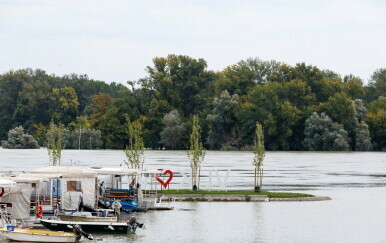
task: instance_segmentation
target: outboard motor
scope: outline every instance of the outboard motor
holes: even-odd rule
[[[93,240],[93,236],[90,234],[89,234],[82,230],[81,226],[77,224],[76,225],[72,225],[73,233],[75,234],[76,238],[76,242],[79,242],[81,240],[82,236],[83,236],[90,240]]]
[[[145,225],[143,223],[139,223],[137,222],[135,217],[132,216],[126,219],[127,224],[131,226],[132,227],[135,225],[140,228],[141,228]]]
[[[82,209],[78,211],[91,212],[95,212],[99,211],[90,205],[86,204],[82,204],[81,208]]]
[[[105,202],[101,201],[103,200],[98,200],[98,207],[105,209],[109,209],[109,206],[106,205]]]

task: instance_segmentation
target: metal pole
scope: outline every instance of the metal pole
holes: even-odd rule
[[[254,187],[256,187],[256,167],[255,167],[254,180]]]

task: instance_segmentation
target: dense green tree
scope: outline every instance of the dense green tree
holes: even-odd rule
[[[165,114],[169,112],[174,109],[164,100],[158,100],[154,98],[150,103],[148,111],[145,115],[141,117],[144,125],[143,138],[144,138],[145,146],[149,148],[160,148],[160,142],[161,138],[160,135],[163,129],[163,125],[162,120]]]
[[[33,136],[39,144],[41,146],[45,147],[47,144],[46,134],[47,132],[47,126],[41,123],[37,123],[39,124],[33,124],[33,129],[34,131]]]
[[[106,113],[93,123],[93,128],[100,130],[102,135],[103,147],[106,148],[120,149],[124,148],[127,143],[126,138],[127,136],[125,124],[126,118],[118,107],[113,106],[105,112]]]
[[[357,151],[368,151],[372,149],[372,145],[369,132],[368,125],[363,121],[361,121],[356,127],[356,131],[355,142],[356,140],[355,149]]]
[[[14,112],[13,117],[17,123],[24,125],[28,131],[33,131],[33,125],[39,123],[48,124],[50,120],[50,114],[46,111],[50,108],[50,103],[49,94],[51,90],[51,86],[45,81],[36,80],[33,84],[29,83],[24,83],[23,88],[19,93],[17,106]]]
[[[373,142],[373,149],[377,150],[385,148],[383,115],[386,109],[385,91],[386,69],[382,68],[374,72],[368,85],[364,86],[363,81],[352,74],[342,77],[331,70],[321,70],[317,67],[303,63],[299,63],[293,66],[274,61],[265,61],[257,58],[243,60],[216,73],[207,69],[206,60],[179,55],[155,58],[151,66],[147,67],[145,76],[135,81],[127,82],[128,87],[113,82],[109,84],[102,81],[90,79],[87,75],[72,74],[61,76],[56,76],[39,69],[22,69],[5,73],[0,75],[0,140],[6,139],[7,132],[14,127],[23,126],[28,134],[32,134],[43,147],[46,143],[45,134],[50,121],[61,122],[65,125],[63,142],[69,148],[74,146],[69,135],[81,127],[100,131],[104,148],[125,148],[128,142],[126,135],[126,119],[140,121],[143,126],[144,147],[157,149],[161,147],[161,133],[164,127],[162,121],[165,115],[176,108],[180,113],[181,119],[188,128],[192,125],[192,114],[198,114],[201,118],[201,137],[207,141],[205,145],[212,148],[229,149],[250,148],[253,143],[253,134],[256,120],[264,126],[266,148],[272,150],[303,150],[305,122],[314,112],[325,112],[335,122],[344,126],[347,136],[339,137],[336,141],[344,146],[345,141],[350,141],[350,147],[354,149],[368,149],[366,140]],[[231,95],[238,94],[238,105],[229,110],[225,103],[221,105],[214,103],[215,96],[219,101],[224,89]],[[177,148],[187,148],[189,143],[189,134],[184,132],[178,142]],[[341,130],[340,126],[334,123],[335,131]],[[325,138],[335,141],[335,134]],[[368,124],[369,133],[365,130]],[[365,108],[369,110],[367,114]]]
[[[0,76],[0,139],[4,139],[8,131],[14,126],[15,122],[13,117],[18,101],[19,93],[23,88],[23,84],[29,80],[29,74],[30,70],[19,70],[15,71],[11,71]]]
[[[352,99],[362,99],[365,95],[365,89],[363,85],[363,81],[358,77],[356,77],[353,75],[348,75],[344,77],[345,91]]]
[[[314,66],[308,65],[304,63],[300,63],[293,67],[292,67],[285,64],[281,65],[277,70],[270,75],[269,80],[274,82],[285,83],[289,82],[295,79],[301,80],[306,83],[311,89],[312,93],[314,93],[316,98],[319,102],[323,102],[327,101],[329,97],[334,95],[335,93],[342,92],[344,87],[342,82],[340,78],[330,79],[335,76],[329,74],[331,73],[326,73]]]
[[[217,73],[215,83],[216,94],[219,94],[225,90],[227,90],[231,95],[236,94],[241,96],[246,94],[255,84],[254,78],[255,74],[250,68],[246,66],[233,65],[229,66],[222,71]]]
[[[326,69],[324,70],[322,70],[323,76],[324,76],[329,79],[334,80],[342,78],[340,77],[342,76],[337,73],[333,71]]]
[[[54,88],[50,96],[50,112],[51,116],[54,121],[61,122],[67,124],[74,120],[78,114],[78,108],[79,104],[75,90],[71,87],[66,87],[62,88]]]
[[[354,125],[353,146],[357,151],[367,151],[371,149],[372,147],[370,135],[368,128],[368,125],[362,120],[366,117],[367,110],[363,103],[364,102],[360,99],[355,99],[357,100],[353,101],[355,112],[355,116],[353,122]]]
[[[257,121],[265,126],[266,136],[266,143],[268,148],[273,150],[282,149],[289,149],[291,145],[289,138],[293,135],[293,129],[301,117],[300,116],[300,110],[290,102],[285,100],[281,100],[279,96],[281,94],[278,91],[282,89],[282,85],[277,82],[269,82],[268,84],[262,85],[257,85],[248,95],[245,102],[241,104],[240,108],[236,113],[237,120],[242,124],[241,129],[242,135],[246,142],[246,144],[252,144],[253,136],[253,127],[254,129],[253,121]]]
[[[266,61],[262,60],[258,58],[248,58],[250,59],[240,61],[237,66],[243,67],[243,66],[247,67],[253,72],[253,76],[252,80],[253,80],[255,84],[263,84],[268,82],[268,79],[272,74],[273,73],[278,71],[280,66],[284,64],[281,63],[274,60]]]
[[[306,120],[304,134],[305,132],[305,138],[303,142],[304,146],[307,150],[318,151],[330,151],[349,150],[349,144],[347,140],[347,133],[340,124],[334,123],[330,117],[323,112],[320,116],[316,113],[314,113]]]
[[[225,142],[225,141],[229,140],[228,136],[231,136],[232,128],[235,124],[235,109],[238,105],[238,95],[230,95],[227,90],[226,90],[221,93],[219,97],[214,98],[213,104],[213,108],[212,112],[208,115],[206,119],[209,125],[209,129],[207,140],[207,144],[213,149],[220,149]]]
[[[178,142],[182,135],[185,130],[185,128],[182,122],[181,121],[179,114],[177,110],[172,110],[172,111],[166,114],[165,115],[162,120],[164,127],[160,134],[160,139],[161,137],[160,143],[164,145],[166,149],[173,149],[177,147]]]
[[[372,74],[370,83],[369,85],[375,88],[375,95],[379,97],[379,96],[386,97],[386,68],[382,68],[377,70]]]
[[[122,84],[118,84],[114,82],[108,84],[102,81],[92,80],[86,75],[69,74],[71,75],[65,75],[61,78],[57,78],[55,85],[56,88],[72,87],[75,91],[78,98],[79,105],[78,109],[80,113],[83,113],[87,107],[92,101],[92,96],[96,94],[103,93],[107,94],[113,98],[117,98],[122,97],[121,92],[128,90],[127,87],[123,86]]]
[[[279,96],[279,99],[283,100],[288,101],[293,105],[300,109],[304,110],[308,107],[316,104],[316,98],[314,93],[312,93],[310,86],[308,86],[306,82],[303,81],[298,79],[294,79],[284,84],[277,88],[277,92]]]
[[[90,104],[91,118],[91,122],[93,123],[97,123],[107,112],[111,106],[113,101],[113,98],[109,95],[105,93],[98,93],[100,94],[93,95],[92,98],[92,103]]]
[[[369,112],[375,113],[380,110],[386,110],[386,97],[381,97],[383,98],[379,98],[379,99],[372,102],[367,105],[367,108]]]
[[[38,142],[34,139],[32,135],[26,134],[24,132],[24,128],[21,126],[15,128],[10,130],[8,133],[8,140],[3,140],[1,143],[3,148],[8,149],[37,149],[40,147],[39,146]]]
[[[332,118],[333,121],[343,125],[345,129],[345,130],[350,131],[353,129],[353,121],[355,114],[355,109],[354,104],[348,95],[344,93],[338,93],[333,96],[329,98],[327,102],[320,105],[319,110],[319,112],[323,112],[327,114],[328,116]]]
[[[168,55],[166,58],[154,58],[153,61],[154,67],[147,66],[148,77],[140,80],[140,84],[144,87],[152,91],[152,96],[158,100],[164,100],[171,106],[183,112],[185,118],[191,114],[198,113],[203,109],[206,104],[206,99],[208,99],[213,91],[214,72],[206,70],[207,64],[204,59],[194,59],[187,56]]]
[[[372,139],[374,148],[378,150],[384,150],[386,147],[386,138],[385,140],[386,134],[386,110],[378,110],[377,112],[373,113],[369,112],[366,116],[365,121],[369,126],[370,135]]]

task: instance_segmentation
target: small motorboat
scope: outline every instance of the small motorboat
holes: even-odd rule
[[[166,203],[162,201],[163,197],[164,196],[159,196],[155,197],[147,197],[143,199],[143,204],[150,210],[172,210],[175,208],[170,204],[172,203],[166,202]]]
[[[78,211],[74,212],[64,212],[57,215],[61,220],[66,221],[87,222],[117,222],[117,220],[118,220],[116,216],[110,216],[108,212],[109,211],[103,212],[94,212],[96,213],[88,212],[81,212]]]
[[[25,229],[17,228],[13,226],[8,226],[0,229],[0,235],[4,238],[8,240],[14,241],[31,242],[78,242],[82,237],[82,235],[87,235],[88,239],[92,240],[92,236],[82,231],[81,227],[73,226],[69,227],[69,230],[75,232],[66,232],[60,231],[56,232],[47,230],[31,229]]]
[[[105,222],[90,222],[72,221],[50,220],[41,219],[40,222],[43,226],[51,230],[56,231],[70,231],[67,225],[79,225],[85,231],[89,233],[100,234],[131,234],[135,233],[135,232],[138,227],[141,228],[143,227],[143,224],[138,223],[135,217],[129,217],[126,221],[121,223]]]

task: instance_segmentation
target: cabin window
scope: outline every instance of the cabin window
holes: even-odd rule
[[[81,190],[81,182],[79,181],[67,181],[67,191],[76,191],[80,192]]]

